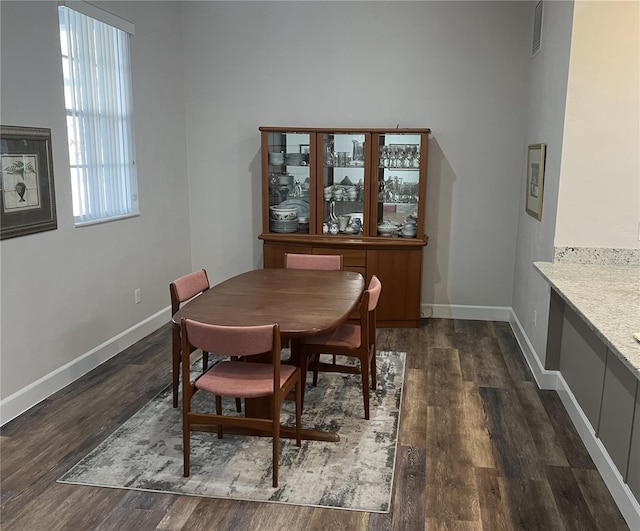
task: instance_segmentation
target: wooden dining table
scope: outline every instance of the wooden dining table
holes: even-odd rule
[[[299,365],[301,361],[299,346],[300,339],[331,331],[347,320],[357,306],[365,288],[364,278],[360,273],[347,271],[332,271],[285,269],[260,269],[246,272],[215,285],[180,308],[172,318],[173,326],[179,327],[182,317],[210,324],[229,326],[246,326],[279,323],[281,337],[291,342],[291,357],[283,362]],[[245,399],[245,412],[247,416],[272,417],[269,399]],[[329,441],[339,441],[338,435],[331,432],[303,428],[302,435],[305,439]],[[295,429],[281,426],[281,437],[295,437]]]

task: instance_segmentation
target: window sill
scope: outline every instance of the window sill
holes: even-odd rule
[[[75,227],[78,228],[83,227],[100,224],[108,223],[141,216],[138,212],[126,215],[115,217],[86,221],[74,221]]]

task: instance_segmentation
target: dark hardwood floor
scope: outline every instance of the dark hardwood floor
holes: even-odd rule
[[[392,511],[384,514],[222,500],[60,484],[56,480],[171,381],[170,329],[167,325],[1,428],[1,527],[3,531],[102,530],[388,530],[440,529],[445,530],[623,530],[628,528],[571,423],[555,391],[538,391],[507,323],[430,319],[419,329],[379,329],[379,349],[408,352]]]

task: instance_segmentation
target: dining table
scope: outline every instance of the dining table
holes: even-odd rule
[[[172,317],[173,326],[180,328],[181,319],[185,318],[211,324],[227,326],[248,326],[279,323],[282,342],[289,340],[291,356],[282,362],[300,366],[302,362],[300,343],[302,339],[332,331],[349,319],[360,301],[365,288],[364,277],[358,272],[268,268],[247,271],[215,285],[182,306]],[[270,418],[272,414],[268,398],[245,399],[245,415]],[[309,440],[338,441],[340,437],[334,432],[302,428],[302,437]],[[295,438],[295,428],[281,425],[281,437]]]

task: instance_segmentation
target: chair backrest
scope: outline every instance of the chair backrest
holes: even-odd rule
[[[343,255],[302,254],[290,253],[285,253],[285,269],[304,269],[327,270],[343,270]]]
[[[373,275],[371,279],[368,287],[363,296],[361,303],[360,313],[361,317],[361,345],[376,346],[376,308],[381,294],[382,284],[376,275]]]
[[[370,281],[367,291],[369,291],[369,295],[368,312],[374,311],[377,306],[379,299],[381,293],[382,285],[380,281],[376,275],[373,275]]]
[[[249,356],[271,352],[273,348],[276,333],[279,339],[279,325],[274,324],[251,326],[225,326],[208,324],[188,319],[183,319],[186,330],[186,338],[191,346],[205,351],[227,356]]]
[[[210,288],[206,271],[204,269],[188,274],[170,283],[170,290],[172,309],[172,314],[176,313],[180,307],[180,304],[209,289]]]
[[[198,348],[205,352],[211,352],[225,356],[238,356],[247,357],[261,354],[270,353],[271,361],[274,371],[274,395],[280,384],[280,365],[281,347],[280,328],[278,323],[264,325],[248,326],[228,326],[214,325],[183,318],[181,322],[182,350],[183,354]],[[188,363],[183,363],[183,378],[188,378],[189,372]]]

